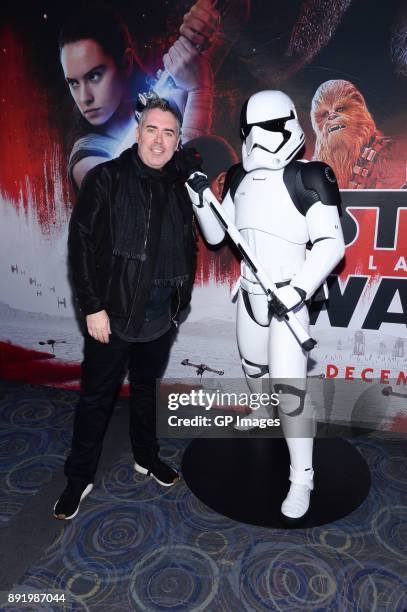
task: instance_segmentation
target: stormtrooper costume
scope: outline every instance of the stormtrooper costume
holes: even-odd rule
[[[324,163],[295,161],[295,157],[304,145],[304,137],[293,102],[287,95],[279,91],[261,91],[251,96],[243,106],[241,114],[242,163],[230,169],[227,179],[228,190],[222,205],[226,213],[249,244],[271,280],[277,287],[272,300],[268,300],[262,287],[248,265],[242,260],[237,312],[237,341],[247,382],[252,392],[261,392],[264,379],[286,379],[274,386],[274,391],[280,394],[279,412],[290,455],[290,488],[281,508],[283,518],[292,523],[300,521],[308,511],[313,481],[312,456],[314,432],[307,431],[306,398],[307,355],[282,317],[289,311],[293,311],[306,330],[310,326],[306,301],[310,299],[344,255],[344,244],[338,211],[340,196],[335,176],[331,168]],[[208,205],[203,194],[208,184],[204,175],[197,173],[188,181],[187,186],[202,233],[209,244],[217,244],[224,239],[224,229]]]

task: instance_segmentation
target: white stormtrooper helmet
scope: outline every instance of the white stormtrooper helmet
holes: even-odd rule
[[[244,169],[248,172],[255,169],[262,168],[277,170],[285,167],[302,147],[305,141],[304,134],[298,120],[294,104],[290,98],[282,92],[273,90],[265,90],[252,95],[244,104],[241,112],[240,121],[241,136],[243,141],[242,150],[242,160]]]

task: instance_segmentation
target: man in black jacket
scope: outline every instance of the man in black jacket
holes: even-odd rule
[[[177,152],[180,138],[180,121],[165,100],[149,102],[139,121],[137,144],[123,153],[119,158],[99,165],[88,173],[81,187],[71,220],[68,246],[73,285],[78,306],[86,318],[86,328],[80,401],[76,409],[71,452],[65,464],[68,485],[55,505],[54,516],[62,520],[72,519],[78,512],[81,500],[92,490],[105,432],[112,413],[115,397],[127,364],[129,369],[130,391],[130,438],[137,472],[152,475],[162,486],[172,486],[179,478],[178,473],[159,458],[159,447],[156,436],[155,397],[156,379],[162,377],[174,336],[173,323],[179,309],[188,305],[195,271],[196,247],[192,221],[192,210],[184,185],[188,172],[182,152]]]

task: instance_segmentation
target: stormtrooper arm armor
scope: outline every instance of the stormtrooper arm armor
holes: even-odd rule
[[[304,290],[306,294],[306,299],[309,299],[320,286],[344,256],[345,248],[343,236],[338,213],[336,207],[328,206],[320,202],[316,202],[309,210],[306,216],[307,223],[309,230],[312,247],[308,253],[302,269],[293,277],[291,284],[294,286]]]
[[[306,172],[302,172],[302,179],[308,195],[314,194],[314,199],[319,199],[310,205],[306,213],[306,220],[309,236],[312,246],[301,269],[296,273],[291,281],[291,285],[302,289],[306,294],[306,299],[309,299],[341,260],[345,252],[345,245],[339,217],[338,208],[340,201],[340,196],[335,177],[330,167],[320,162],[312,162],[303,165]]]
[[[200,172],[196,172],[187,180],[186,187],[193,205],[193,209],[203,235],[208,244],[212,245],[216,245],[223,241],[225,234],[224,228],[210,207],[208,202],[205,198],[204,192],[210,186],[206,175]],[[233,213],[234,205],[228,193],[225,199],[225,203],[229,200],[226,212],[232,220],[234,216]]]

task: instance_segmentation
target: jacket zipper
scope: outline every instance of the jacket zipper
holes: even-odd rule
[[[148,216],[146,221],[146,214],[145,217],[145,222],[146,228],[144,240],[143,251],[143,255],[145,255],[146,247],[148,236],[151,214],[152,201],[152,197],[151,180],[149,180],[149,201]],[[127,330],[130,323],[133,312],[138,290],[141,274],[144,259],[142,259],[140,265],[138,277],[135,291],[132,297],[130,313],[126,324],[125,331]]]
[[[178,313],[180,309],[180,304],[181,300],[180,295],[180,287],[177,287],[177,293],[178,301],[176,310],[174,314],[171,318],[172,322],[177,329],[179,325],[179,324],[178,320],[176,318]]]
[[[172,322],[177,329],[179,327],[179,323],[176,318],[180,310],[181,301],[180,290],[182,286],[181,287],[177,287],[177,295],[178,301],[175,313],[174,314],[171,318]],[[193,217],[192,219],[191,230],[193,241],[193,245],[197,246],[196,245],[197,236],[196,231],[194,226],[194,222],[195,218]],[[187,282],[191,279],[187,279],[187,280],[183,282]]]

